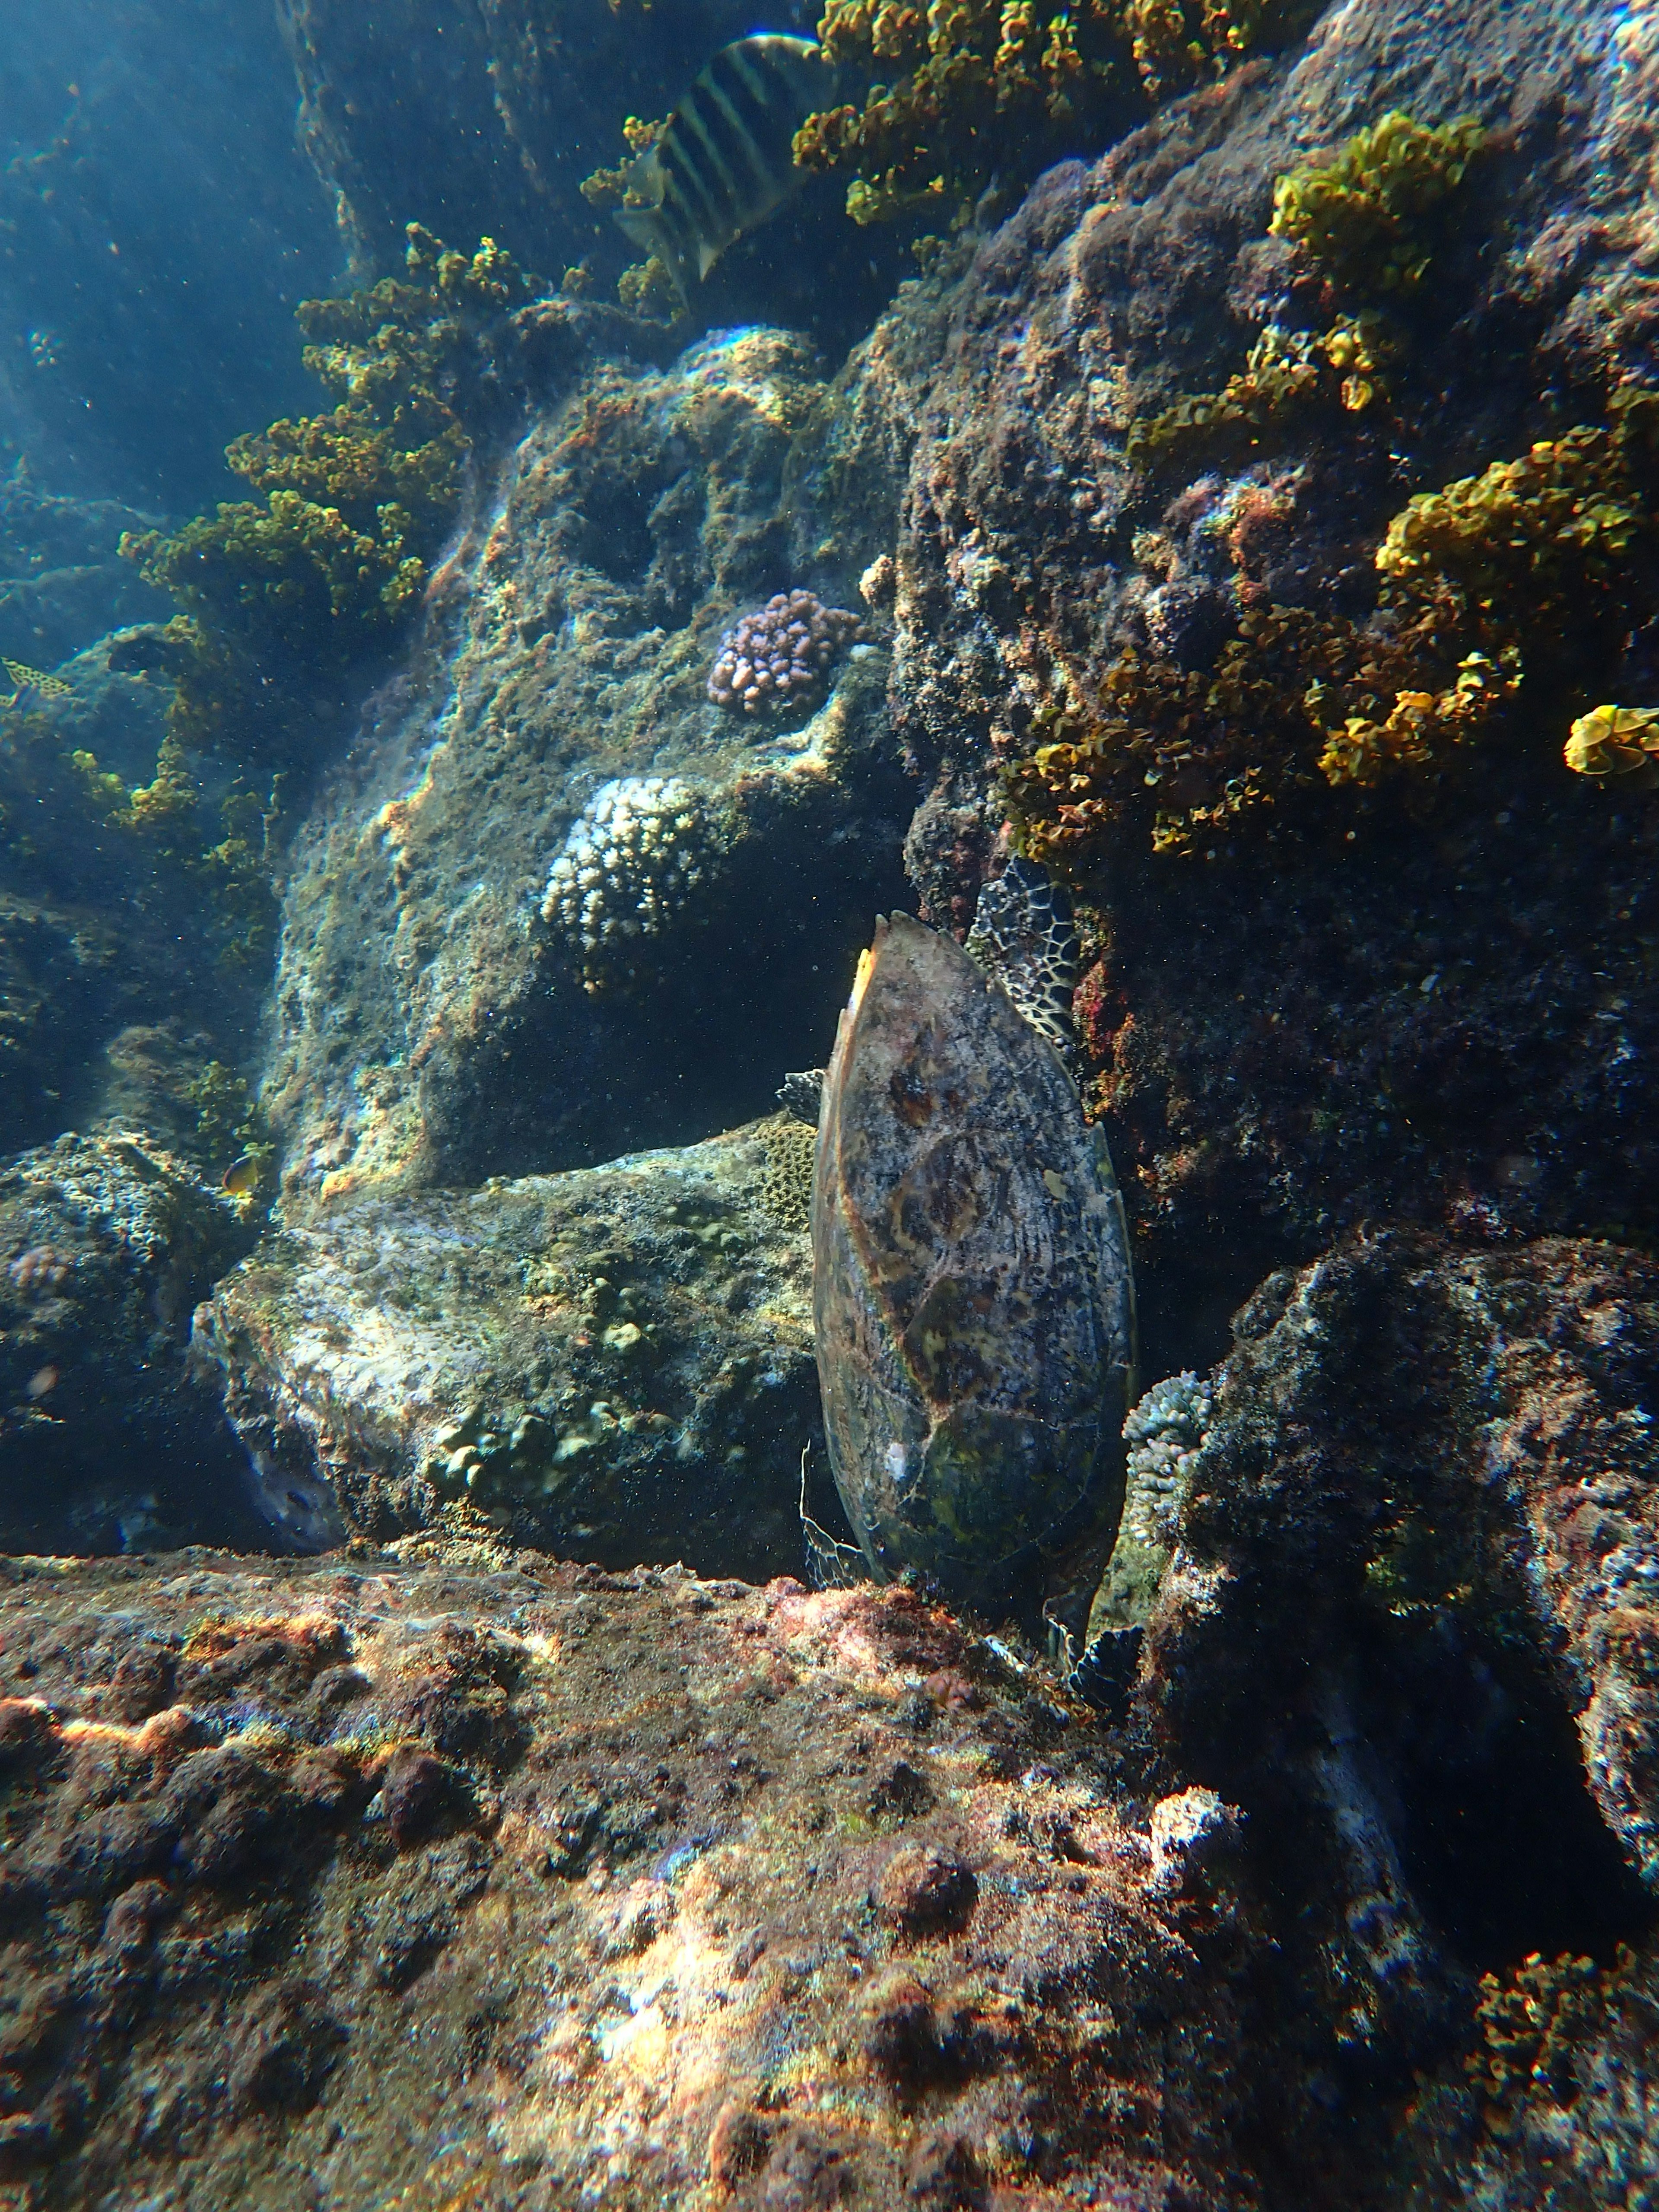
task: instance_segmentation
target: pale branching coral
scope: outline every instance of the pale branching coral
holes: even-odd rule
[[[703,794],[681,778],[615,779],[600,787],[572,825],[550,871],[541,908],[544,920],[560,933],[580,957],[585,988],[594,993],[627,980],[641,941],[659,936],[688,904],[702,881],[717,830]]]

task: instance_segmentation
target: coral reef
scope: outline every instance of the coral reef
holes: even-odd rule
[[[801,1174],[810,1184],[811,1133],[776,1115],[736,1134],[560,1176],[493,1182],[479,1191],[335,1205],[313,1225],[286,1228],[222,1283],[196,1317],[195,1357],[215,1376],[233,1425],[269,1490],[328,1491],[349,1530],[372,1538],[438,1525],[447,1507],[461,1503],[510,1534],[617,1565],[680,1558],[753,1574],[793,1570],[801,1560],[795,1504],[800,1449],[817,1427]]]
[[[977,198],[994,172],[1030,173],[1063,147],[1121,130],[1139,106],[1221,75],[1253,48],[1285,43],[1304,26],[1310,12],[1295,1],[1199,8],[1183,0],[1085,0],[1080,8],[1045,10],[1025,0],[961,0],[951,6],[907,0],[827,0],[817,33],[831,62],[877,82],[864,100],[810,118],[795,137],[796,161],[811,170],[854,170],[847,194],[848,212],[862,226],[926,209],[947,217]]]
[[[541,908],[543,919],[579,950],[585,989],[593,993],[630,975],[639,941],[659,936],[679,922],[719,848],[720,831],[704,796],[682,778],[635,777],[613,780],[599,787],[572,825],[550,872]]]
[[[824,607],[814,594],[799,587],[773,596],[760,611],[744,617],[724,635],[708,679],[708,696],[717,705],[749,714],[769,708],[810,708],[822,696],[826,672],[840,652],[864,634],[860,617],[843,610]]]
[[[1409,295],[1422,287],[1429,270],[1445,204],[1456,191],[1489,136],[1477,118],[1467,117],[1431,127],[1395,109],[1351,138],[1337,152],[1290,170],[1274,182],[1271,234],[1304,247],[1341,290],[1364,295]]]
[[[295,831],[265,1104],[287,1145],[289,1196],[322,1196],[380,1177],[459,1182],[592,1163],[767,1112],[782,1069],[820,1061],[871,914],[900,898],[899,840],[910,799],[886,738],[886,655],[870,640],[843,652],[817,711],[781,719],[722,714],[706,694],[717,639],[780,571],[820,575],[827,605],[869,564],[890,522],[892,467],[884,448],[866,464],[847,428],[834,432],[821,363],[798,335],[749,327],[697,343],[665,368],[619,358],[580,360],[506,465],[490,528],[465,542],[445,584],[457,610],[452,647],[416,665],[362,747],[362,775],[343,813],[331,795],[316,803]],[[672,829],[685,805],[628,805],[629,850],[648,819],[675,869],[654,890],[675,919],[653,934],[627,935],[655,864],[599,841],[580,811],[607,784],[628,796],[649,781],[695,793],[692,833]],[[594,891],[616,930],[584,929],[581,908]],[[350,1055],[337,1051],[341,1006],[360,1023]],[[619,896],[578,877],[612,870]]]

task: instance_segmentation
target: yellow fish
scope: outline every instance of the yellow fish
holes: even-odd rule
[[[258,1152],[246,1154],[224,1171],[222,1186],[227,1194],[234,1196],[246,1195],[258,1189],[263,1177],[264,1160]]]

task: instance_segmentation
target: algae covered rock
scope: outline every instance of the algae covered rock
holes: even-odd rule
[[[212,1283],[250,1248],[258,1231],[246,1208],[204,1184],[191,1164],[139,1133],[69,1135],[10,1160],[0,1174],[0,1539],[12,1551],[142,1549],[182,1538],[254,1540],[258,1528],[234,1444],[223,1434],[213,1401],[191,1389],[186,1371],[191,1310]]]
[[[1258,2160],[1286,2161],[1318,2212],[1340,2201],[1315,2180],[1332,2136],[1314,2110],[1294,2140],[1281,2117],[1297,2100],[1254,1983],[1272,1950],[1221,1853],[1179,1887],[1085,1716],[1053,1701],[1052,1686],[905,1589],[810,1594],[787,1579],[759,1589],[670,1570],[611,1576],[520,1553],[416,1541],[395,1554],[297,1563],[185,1555],[157,1563],[21,1563],[0,1571],[0,1753],[9,1789],[0,1994],[12,2087],[0,2139],[13,2186],[68,2205],[152,2197],[191,2212],[255,2212],[301,2203],[565,2208],[975,2205],[997,2197],[1043,2212],[1084,2201],[1218,2212],[1255,2198]]]
[[[1285,1958],[1307,2008],[1329,2016],[1357,2065],[1441,2064],[1462,2090],[1457,2053],[1483,2002],[1483,1974],[1510,1990],[1525,1960],[1589,1958],[1608,1971],[1634,1945],[1625,1987],[1597,2000],[1615,2041],[1639,1984],[1652,1989],[1654,1896],[1659,1887],[1659,1474],[1650,1415],[1659,1361],[1659,1273],[1647,1254],[1565,1238],[1477,1250],[1397,1231],[1348,1242],[1304,1271],[1272,1277],[1236,1318],[1237,1340],[1181,1462],[1168,1561],[1147,1623],[1137,1697],[1141,1715],[1183,1772],[1234,1802],[1297,1873],[1308,1905]],[[1522,2073],[1497,2101],[1527,2106],[1547,2134],[1548,2085]],[[1429,2108],[1420,2141],[1443,2124]]]
[[[1035,1605],[1045,1565],[1115,1514],[1120,1493],[1118,1440],[1133,1365],[1133,1297],[1121,1204],[1104,1148],[1084,1124],[1076,1094],[1054,1049],[952,940],[897,914],[876,927],[826,1073],[813,1184],[814,1308],[826,1436],[841,1499],[873,1570],[884,1579],[913,1566],[934,1577],[957,1602],[995,1607],[1025,1583]]]
[[[283,1229],[222,1284],[196,1317],[197,1352],[220,1377],[226,1409],[269,1494],[323,1483],[350,1530],[377,1538],[437,1524],[448,1507],[465,1506],[518,1537],[614,1565],[680,1558],[719,1572],[778,1571],[799,1565],[799,1462],[817,1422],[810,1313],[810,1252],[801,1226],[809,1165],[770,1121],[702,1144],[553,1176],[491,1181],[475,1191],[368,1198]]]
[[[574,1166],[735,1124],[766,1106],[781,1067],[819,1059],[870,911],[900,890],[899,850],[910,796],[893,754],[885,710],[886,654],[871,641],[842,655],[828,695],[763,717],[732,717],[708,696],[721,635],[736,614],[802,576],[842,599],[874,551],[864,515],[813,479],[831,398],[822,362],[797,334],[752,327],[703,340],[665,368],[619,357],[579,362],[508,459],[491,526],[464,539],[437,582],[432,635],[376,704],[349,772],[321,791],[292,848],[264,1098],[286,1144],[285,1189],[296,1205],[353,1190]]]

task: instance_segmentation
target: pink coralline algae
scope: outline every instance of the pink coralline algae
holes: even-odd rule
[[[73,1260],[47,1244],[28,1249],[12,1260],[6,1270],[8,1278],[14,1286],[26,1294],[56,1291],[73,1273]]]
[[[825,673],[836,653],[862,634],[859,617],[846,610],[825,607],[812,592],[799,588],[775,595],[763,608],[743,617],[723,638],[708,682],[708,696],[721,707],[752,714],[771,706],[814,703],[822,693]]]

